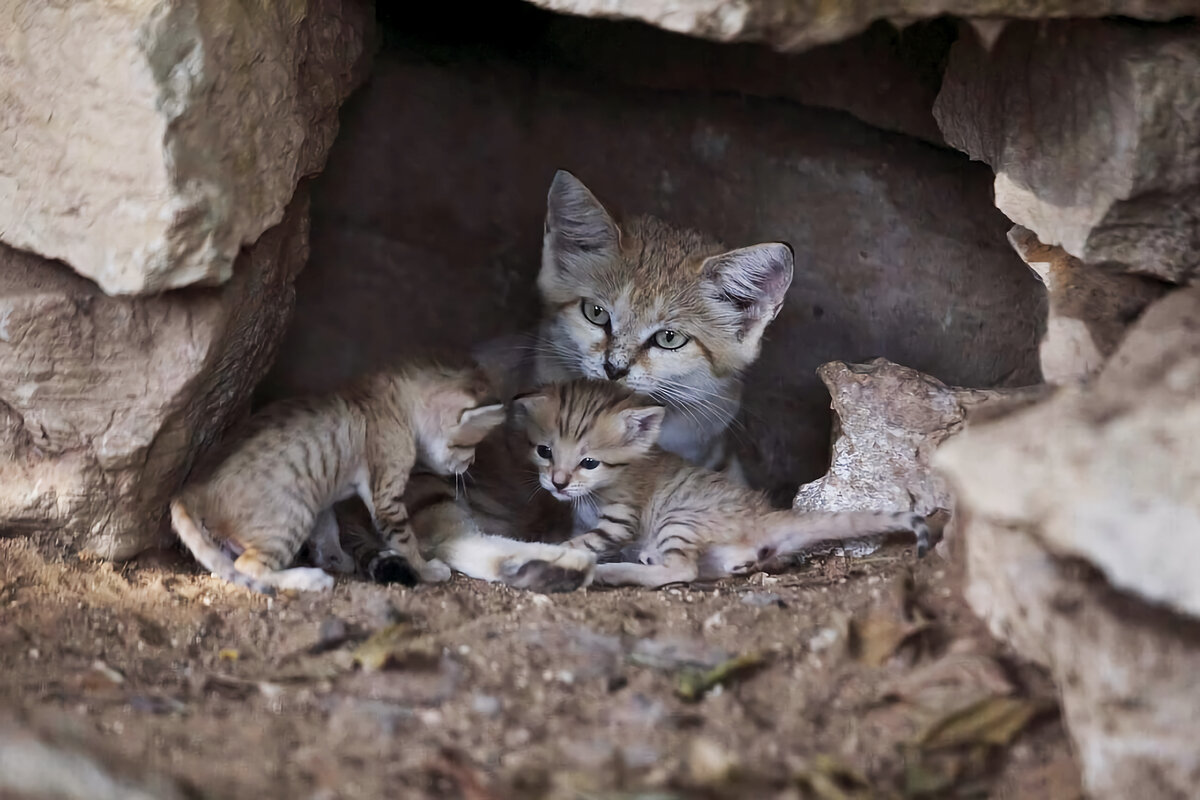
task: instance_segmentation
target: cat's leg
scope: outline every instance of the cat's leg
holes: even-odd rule
[[[374,526],[370,511],[358,496],[335,504],[334,510],[342,545],[349,554],[359,574],[366,579],[382,584],[399,583],[410,586],[419,582],[420,576],[404,556],[389,548]]]
[[[329,508],[322,511],[317,517],[310,539],[313,565],[322,569],[345,574],[353,574],[356,568],[353,558],[342,548],[339,538],[339,525],[333,509]]]
[[[384,473],[373,481],[372,494],[374,513],[374,523],[384,537],[388,547],[405,558],[424,582],[442,582],[451,578],[450,570],[445,563],[435,560],[427,563],[420,551],[416,534],[412,526],[408,510],[404,501],[404,494],[409,476],[398,472]]]
[[[295,558],[300,546],[301,539],[290,528],[250,530],[243,538],[254,543],[246,547],[233,564],[237,570],[262,584],[282,589],[292,589],[304,591],[326,591],[333,588],[336,579],[319,568],[287,568]],[[304,529],[311,530],[311,524],[305,524]]]
[[[696,559],[693,554],[674,551],[665,555],[661,563],[628,563],[624,562],[601,564],[597,565],[594,578],[596,585],[633,585],[651,588],[656,588],[675,583],[690,583],[698,577],[699,571]]]
[[[591,530],[573,537],[565,542],[563,546],[587,550],[596,554],[598,558],[605,555],[618,554],[625,545],[637,537],[639,519],[635,508],[625,504],[609,504],[600,508],[597,522]]]

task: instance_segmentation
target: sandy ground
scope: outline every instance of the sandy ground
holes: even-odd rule
[[[57,742],[67,740],[120,775],[162,775],[185,796],[221,798],[604,798],[745,797],[749,798],[956,797],[1067,798],[1080,796],[1074,764],[1046,676],[1018,662],[987,636],[961,600],[959,570],[936,556],[914,563],[910,549],[894,548],[861,560],[830,556],[792,573],[690,588],[599,590],[544,596],[456,577],[449,585],[406,588],[342,580],[331,595],[261,598],[221,584],[178,555],[160,552],[129,565],[96,564],[59,551],[47,539],[0,539],[0,716]],[[704,690],[721,669],[731,673]]]

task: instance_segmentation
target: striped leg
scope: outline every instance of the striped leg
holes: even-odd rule
[[[690,583],[698,577],[698,565],[693,557],[677,551],[673,551],[664,557],[663,563],[651,564],[622,562],[596,565],[594,582],[599,585],[635,585],[650,588],[657,588],[674,583]]]
[[[573,537],[563,544],[564,546],[587,550],[597,554],[598,558],[605,556],[616,556],[624,546],[636,538],[638,529],[638,515],[633,507],[623,504],[611,504],[602,507],[596,524],[591,530]]]

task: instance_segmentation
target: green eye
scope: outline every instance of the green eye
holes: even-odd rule
[[[689,341],[689,337],[679,332],[673,330],[665,329],[659,331],[654,335],[653,340],[654,345],[665,350],[675,350],[680,348]]]
[[[610,320],[609,312],[603,307],[588,299],[584,299],[581,304],[581,309],[583,314],[588,321],[598,326],[603,326],[608,324]]]
[[[601,462],[593,458],[585,458],[580,461],[580,466],[584,469],[589,470],[593,470],[599,467]]]
[[[536,452],[539,457],[543,459],[549,460],[552,455],[551,449],[545,445],[538,445],[536,448]]]

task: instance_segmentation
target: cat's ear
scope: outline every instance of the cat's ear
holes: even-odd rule
[[[623,445],[630,446],[649,447],[657,442],[666,409],[661,406],[650,406],[627,409],[619,413],[624,429]]]
[[[504,405],[498,401],[489,400],[478,406],[466,409],[460,414],[459,421],[460,427],[469,430],[485,432],[495,427],[504,421],[505,415]]]
[[[585,185],[569,172],[560,169],[554,176],[548,194],[544,244],[543,269],[554,267],[568,269],[590,256],[611,254],[618,249],[620,237],[618,226],[612,217]]]
[[[793,279],[794,259],[791,247],[784,243],[767,243],[733,250],[707,259],[703,266],[703,275],[711,290],[713,299],[741,315],[743,332],[764,328],[778,313]]]
[[[517,419],[526,419],[535,415],[550,400],[544,391],[532,391],[515,396],[510,402],[511,409]]]

